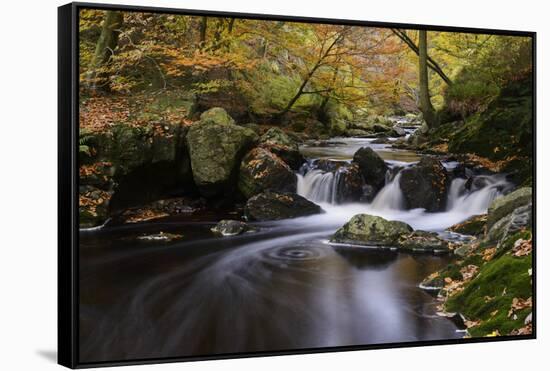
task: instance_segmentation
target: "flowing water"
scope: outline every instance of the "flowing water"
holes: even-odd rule
[[[335,139],[301,149],[309,161],[299,176],[298,192],[321,205],[326,212],[319,215],[275,222],[254,223],[257,232],[231,237],[214,237],[209,229],[221,218],[236,218],[234,214],[201,213],[191,216],[178,216],[140,224],[105,228],[80,234],[80,356],[82,362],[284,350],[459,338],[463,335],[453,322],[436,315],[436,300],[417,286],[426,276],[447,264],[452,257],[423,254],[417,255],[348,246],[332,246],[327,241],[332,233],[357,213],[368,213],[406,222],[415,228],[441,232],[450,225],[485,211],[493,198],[509,186],[502,176],[478,176],[470,186],[465,179],[454,179],[450,188],[447,211],[437,213],[403,209],[403,196],[399,187],[399,169],[411,165],[419,159],[415,153],[393,150],[386,145],[373,144],[371,139]],[[394,170],[388,172],[385,186],[370,203],[339,204],[336,196],[341,185],[337,169],[331,172],[317,168],[315,164],[319,158],[337,161],[344,167],[359,147],[371,145]],[[160,231],[183,234],[183,239],[172,243],[137,241],[136,236]],[[449,169],[457,164],[447,163]]]

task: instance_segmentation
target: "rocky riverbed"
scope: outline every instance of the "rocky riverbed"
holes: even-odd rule
[[[217,353],[460,338],[466,336],[513,335],[530,333],[532,193],[529,187],[518,188],[508,176],[449,154],[434,155],[402,148],[401,142],[413,140],[420,123],[411,118],[388,118],[349,128],[348,136],[327,139],[305,138],[279,128],[237,124],[222,108],[212,108],[191,125],[114,126],[109,133],[91,135],[89,156],[83,156],[80,170],[81,282],[83,359],[119,359]],[[98,336],[107,342],[96,343]]]

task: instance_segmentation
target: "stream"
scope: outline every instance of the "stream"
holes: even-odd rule
[[[460,338],[465,334],[452,322],[436,314],[436,299],[417,286],[425,277],[448,264],[452,257],[333,245],[327,242],[332,233],[357,213],[366,213],[406,222],[416,229],[435,231],[450,239],[462,237],[443,231],[449,226],[486,211],[491,201],[509,185],[502,175],[478,175],[478,186],[466,191],[464,179],[454,179],[449,190],[446,211],[429,214],[422,209],[405,210],[399,185],[399,170],[420,160],[417,154],[361,138],[334,138],[323,142],[302,146],[301,151],[308,161],[298,175],[298,193],[320,205],[326,213],[307,217],[273,222],[251,223],[259,231],[231,237],[215,237],[209,230],[219,219],[239,217],[230,212],[225,215],[208,212],[168,217],[155,221],[111,227],[80,233],[80,362],[87,362],[285,350]],[[357,149],[371,145],[394,171],[388,172],[385,186],[370,203],[338,203],[335,196],[339,191],[338,172],[327,172],[315,167],[318,159],[349,163]],[[135,240],[138,235],[160,231],[183,234],[184,239],[168,243]],[[449,170],[458,164],[443,163]]]

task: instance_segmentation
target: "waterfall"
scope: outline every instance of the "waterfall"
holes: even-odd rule
[[[504,193],[513,186],[501,175],[495,175],[487,176],[483,175],[472,178],[470,182],[464,179],[458,178],[454,179],[451,184],[447,199],[447,212],[461,213],[468,216],[485,213],[493,200]],[[469,182],[470,186],[466,187]]]
[[[447,209],[450,210],[456,203],[456,202],[459,198],[466,190],[465,185],[466,183],[466,179],[459,178],[455,178],[452,182],[448,192],[447,203]]]
[[[396,175],[393,180],[389,181],[390,175],[390,171],[388,171],[386,175],[386,184],[378,193],[370,205],[372,209],[377,210],[404,210],[404,200],[402,191],[399,184],[399,181],[401,177],[401,171]]]
[[[307,172],[305,175],[297,174],[298,179],[297,188],[297,193],[302,196],[314,202],[328,203],[335,204],[338,196],[338,178],[339,172],[331,173],[333,172],[325,172],[318,169],[314,169]]]

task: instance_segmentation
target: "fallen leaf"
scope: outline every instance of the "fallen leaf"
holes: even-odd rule
[[[527,298],[529,299],[513,298],[510,310],[509,311],[507,316],[510,317],[513,315],[515,316],[515,313],[523,309],[532,307],[532,297]],[[517,319],[517,315],[516,317],[513,319]]]

